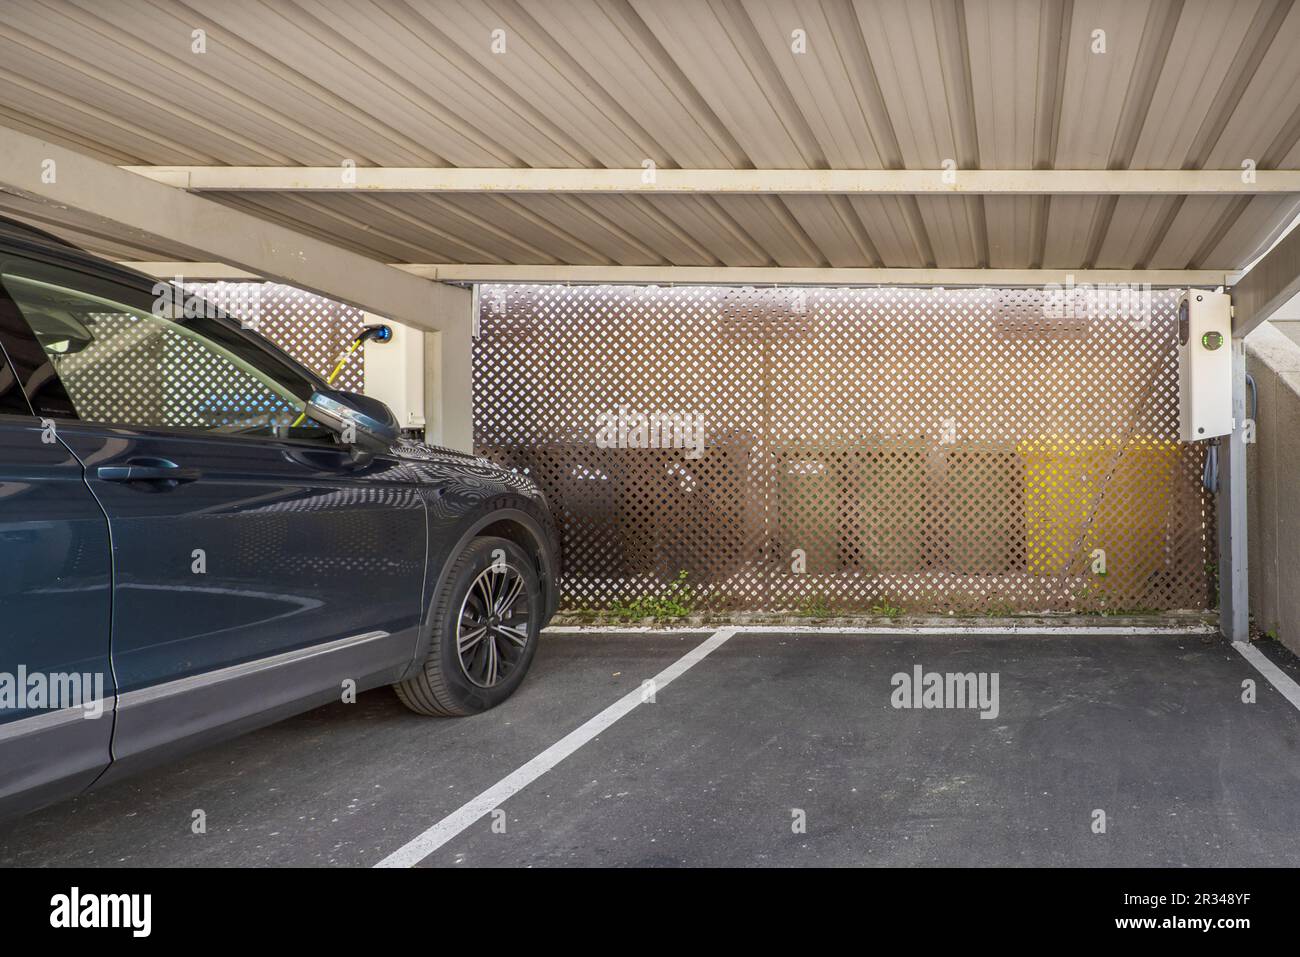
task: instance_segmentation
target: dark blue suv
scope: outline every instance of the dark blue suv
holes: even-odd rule
[[[382,684],[393,684],[402,702],[423,715],[466,715],[496,706],[520,685],[556,601],[557,544],[544,498],[529,480],[477,458],[404,440],[389,409],[374,399],[330,389],[323,380],[207,304],[156,295],[156,284],[26,226],[3,219],[0,232],[0,814],[31,809],[180,752]]]

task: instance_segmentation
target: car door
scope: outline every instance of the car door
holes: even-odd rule
[[[36,419],[20,388],[20,362],[30,363],[28,372],[45,365],[43,354],[17,351],[11,364],[6,346],[14,345],[13,330],[23,325],[12,303],[0,298],[0,658],[0,815],[19,812],[79,792],[109,765],[114,687],[109,658],[110,618],[110,550],[106,517],[85,483],[81,463],[59,439],[51,421]]]
[[[314,385],[300,370],[200,302],[183,310],[145,285],[47,260],[10,258],[0,275],[72,406],[57,422],[59,436],[85,464],[88,483],[109,517],[114,559],[112,660],[119,686],[114,771],[129,770],[134,758],[190,746],[220,730],[253,726],[318,701],[336,699],[349,678],[361,687],[394,677],[410,660],[421,615],[427,531],[416,473],[392,456],[360,461],[329,432],[302,414]]]

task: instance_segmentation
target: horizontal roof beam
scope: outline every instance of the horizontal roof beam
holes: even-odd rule
[[[1217,287],[1229,282],[1233,275],[1223,270],[977,269],[738,267],[517,265],[481,264],[392,264],[395,269],[424,278],[453,283],[511,283],[742,285],[985,286],[993,287],[1065,285],[1147,284],[1153,287]],[[254,274],[220,263],[150,262],[125,262],[127,266],[160,278],[241,280],[258,278]]]
[[[1070,170],[769,170],[652,169],[380,168],[344,165],[321,167],[125,166],[126,170],[172,186],[195,191],[347,191],[457,193],[531,193],[872,194],[1231,194],[1300,193],[1300,170]]]
[[[1248,270],[1230,290],[1233,307],[1232,331],[1233,337],[1244,337],[1280,310],[1300,294],[1300,228],[1294,228]]]
[[[266,277],[254,272],[218,262],[154,261],[119,261],[119,265],[138,271],[157,279],[178,280],[186,282],[217,281],[265,281]]]
[[[15,130],[0,127],[0,193],[6,192],[48,210],[52,218],[83,225],[119,237],[124,244],[152,248],[180,247],[185,255],[208,256],[256,274],[317,293],[420,328],[439,330],[468,323],[469,308],[461,308],[466,291],[436,284],[342,248],[182,190],[125,172],[121,168]]]

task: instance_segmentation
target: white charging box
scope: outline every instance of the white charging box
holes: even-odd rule
[[[1180,437],[1185,442],[1197,441],[1230,434],[1234,427],[1231,404],[1232,382],[1231,301],[1226,293],[1189,289],[1179,299],[1177,324],[1179,367]]]
[[[368,316],[366,321],[381,321],[392,329],[392,337],[388,341],[378,342],[371,339],[363,342],[364,370],[364,390],[367,395],[379,399],[389,406],[403,429],[425,429],[425,359],[424,332],[389,320],[381,320]]]

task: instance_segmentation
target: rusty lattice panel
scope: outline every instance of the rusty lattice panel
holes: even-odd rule
[[[684,570],[702,607],[721,609],[899,609],[988,613],[1040,610],[1132,611],[1206,607],[1210,600],[1210,500],[1200,488],[1204,449],[1178,444],[1173,294],[1156,291],[1146,303],[1051,297],[1040,290],[619,288],[498,286],[485,289],[474,359],[476,440],[481,453],[535,476],[551,500],[565,540],[565,605],[595,608],[652,594]],[[641,430],[641,414],[682,425],[678,449],[666,424]],[[701,455],[691,445],[703,425]]]

